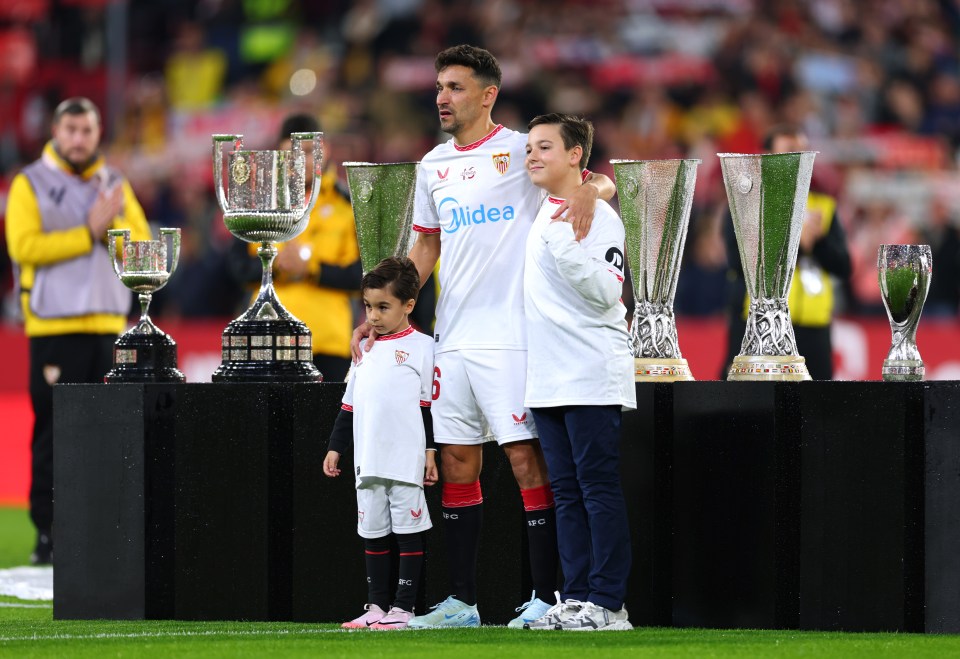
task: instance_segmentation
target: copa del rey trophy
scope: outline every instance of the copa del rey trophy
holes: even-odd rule
[[[413,239],[412,224],[418,162],[387,163],[381,164],[365,162],[346,162],[342,164],[346,170],[355,222],[363,272],[368,272],[384,258],[392,256],[403,256],[409,253]]]
[[[925,367],[916,344],[916,334],[922,309],[928,293],[932,275],[932,253],[930,245],[881,245],[878,249],[878,277],[883,301],[891,325],[892,343],[889,353],[882,366],[882,379],[886,381],[922,381],[925,374]]]
[[[810,379],[804,358],[798,354],[787,298],[796,263],[801,231],[816,152],[795,152],[761,155],[719,154],[723,177],[734,226],[750,302],[741,352],[735,357],[728,373],[728,380],[778,380],[797,381]]]
[[[312,362],[311,331],[281,305],[273,286],[272,265],[277,253],[276,243],[293,239],[305,229],[318,194],[321,176],[322,148],[322,132],[291,133],[291,150],[244,150],[242,135],[213,135],[214,184],[226,227],[235,237],[250,243],[259,243],[258,254],[262,264],[262,279],[258,296],[250,308],[227,326],[222,335],[222,362],[211,378],[216,382],[319,382],[323,377]],[[313,140],[313,185],[308,197],[305,187],[306,155],[302,147],[302,140]],[[224,146],[233,148],[224,158]]]
[[[612,160],[622,219],[625,225],[626,247],[635,299],[635,309],[631,329],[636,381],[662,381],[693,380],[687,361],[682,356],[679,348],[673,307],[684,244],[687,233],[699,160],[627,160]]]
[[[160,228],[160,240],[130,241],[130,230],[108,230],[108,251],[115,273],[126,287],[140,295],[141,315],[138,323],[119,337],[114,346],[113,367],[104,377],[106,383],[184,382],[185,377],[177,368],[177,347],[172,338],[157,327],[149,317],[148,310],[153,294],[164,286],[177,267],[181,241],[180,228]],[[122,238],[122,248],[118,255],[116,240]]]

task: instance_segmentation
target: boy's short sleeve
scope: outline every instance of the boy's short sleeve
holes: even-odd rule
[[[356,364],[352,364],[346,377],[347,384],[345,393],[342,399],[342,409],[347,409],[352,411],[353,407],[353,398]]]

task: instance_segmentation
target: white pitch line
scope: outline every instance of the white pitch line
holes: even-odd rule
[[[26,641],[67,640],[127,639],[147,638],[205,637],[226,636],[258,636],[304,634],[347,633],[355,633],[364,630],[324,629],[304,629],[300,630],[233,630],[183,631],[161,632],[106,633],[92,634],[51,634],[47,635],[35,634],[28,636],[0,636],[0,642]]]
[[[52,604],[32,604],[26,603],[4,602],[0,602],[0,607],[21,608],[52,608]]]

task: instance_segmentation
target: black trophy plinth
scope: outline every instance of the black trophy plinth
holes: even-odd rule
[[[247,320],[241,317],[229,323],[222,335],[222,363],[212,375],[213,382],[320,382],[324,378],[312,361],[311,333],[304,323],[294,318],[271,320]]]
[[[282,306],[272,285],[272,264],[277,252],[276,245],[265,241],[257,250],[262,264],[261,287],[257,298],[246,312],[228,324],[222,335],[222,363],[212,375],[212,382],[241,383],[245,382],[284,383],[298,383],[321,382],[324,378],[312,361],[311,330]]]
[[[144,333],[134,330],[129,331],[120,336],[114,346],[113,367],[104,377],[105,383],[176,383],[185,381],[185,376],[177,367],[177,344],[168,334],[161,331],[151,324],[152,331]]]

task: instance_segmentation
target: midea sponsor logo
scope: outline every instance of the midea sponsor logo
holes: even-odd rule
[[[482,203],[477,207],[461,206],[455,198],[447,197],[440,201],[438,205],[438,211],[441,217],[441,222],[443,229],[446,233],[454,233],[463,228],[467,228],[474,225],[514,220],[515,212],[513,206],[488,206]],[[443,216],[448,213],[449,221],[444,223]]]

